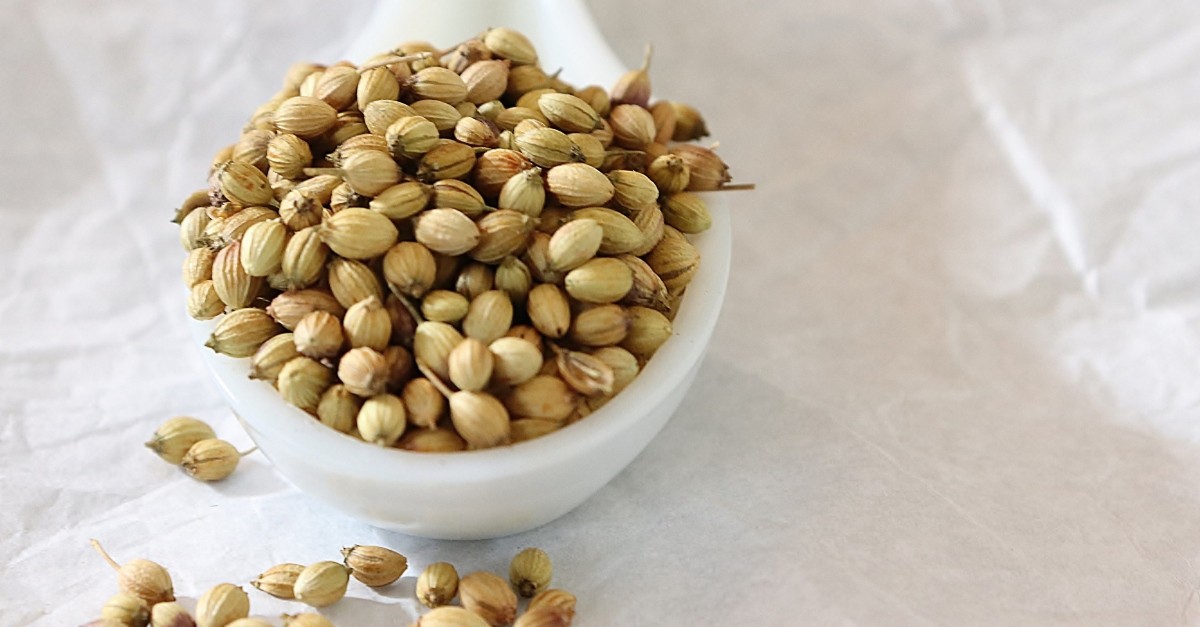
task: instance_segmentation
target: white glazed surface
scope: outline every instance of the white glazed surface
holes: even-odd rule
[[[712,192],[706,196],[714,217],[711,230],[693,238],[703,259],[674,322],[674,336],[660,349],[630,386],[599,410],[578,422],[535,440],[493,449],[449,454],[428,454],[376,447],[326,427],[301,410],[285,403],[268,383],[248,379],[248,360],[219,355],[202,346],[216,322],[192,321],[193,337],[220,389],[254,441],[282,475],[302,490],[343,512],[373,525],[417,536],[446,539],[474,539],[499,537],[531,529],[556,519],[585,501],[634,459],[668,421],[684,397],[698,369],[719,314],[728,276],[731,234],[726,195]]]

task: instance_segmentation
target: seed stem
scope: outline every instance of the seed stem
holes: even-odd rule
[[[94,539],[90,539],[89,543],[114,570],[120,570],[120,566],[103,548],[98,540]]]
[[[249,449],[243,452],[238,452],[239,458],[244,457],[253,453],[258,450],[258,446],[254,446]]]
[[[453,392],[440,379],[422,359],[416,359],[416,364],[418,369],[435,387],[444,396],[448,399],[452,396]]]
[[[653,50],[653,45],[648,43],[645,48],[643,63],[640,69],[642,72],[646,72],[649,68],[651,61]]]
[[[747,191],[756,189],[756,185],[753,183],[743,183],[739,184],[730,184],[722,186],[713,191]]]
[[[309,167],[303,169],[303,173],[307,176],[314,177],[312,176],[327,175],[342,176],[344,172],[339,168],[325,168]]]
[[[414,61],[432,58],[432,53],[424,52],[408,55],[396,55],[387,57],[362,66],[357,70],[360,74],[369,70],[398,63]]]

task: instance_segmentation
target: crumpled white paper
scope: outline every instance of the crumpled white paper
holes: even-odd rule
[[[0,625],[75,625],[94,618],[115,586],[112,572],[86,545],[97,537],[119,561],[144,556],[168,566],[185,606],[218,581],[243,584],[271,564],[336,559],[343,544],[382,543],[410,556],[409,576],[378,592],[353,583],[347,599],[323,612],[340,625],[405,624],[415,617],[414,576],[432,560],[501,573],[522,546],[540,545],[556,560],[556,584],[579,595],[579,625],[1042,625],[1156,625],[1200,622],[1200,248],[1196,247],[1200,135],[1200,8],[1186,1],[845,3],[593,3],[600,25],[631,66],[653,40],[655,91],[700,105],[738,179],[758,183],[758,192],[739,194],[733,277],[722,322],[693,392],[669,426],[631,467],[588,503],[559,521],[517,537],[470,543],[426,541],[374,530],[329,510],[291,488],[257,455],[220,485],[194,483],[140,447],[161,419],[178,414],[201,416],[237,445],[250,445],[210,384],[186,332],[171,208],[201,183],[207,162],[296,59],[335,61],[370,12],[367,3],[41,3],[19,0],[0,7],[5,165],[0,171],[0,502]],[[270,617],[303,608],[251,590],[253,614]]]

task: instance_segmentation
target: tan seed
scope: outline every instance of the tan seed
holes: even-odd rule
[[[371,102],[362,110],[365,123],[371,133],[380,136],[385,135],[389,127],[401,117],[413,116],[417,115],[410,106],[392,99],[379,99]]]
[[[470,251],[470,256],[477,261],[489,264],[498,263],[507,256],[519,254],[524,250],[526,243],[536,224],[532,218],[524,213],[509,209],[500,209],[484,216],[477,224],[479,236],[478,242]]]
[[[388,585],[396,581],[407,569],[408,562],[405,556],[384,547],[365,545],[356,545],[341,549],[345,565],[350,569],[353,577],[368,586],[377,587]]]
[[[629,170],[615,170],[609,172],[608,176],[614,187],[614,199],[618,205],[625,208],[636,210],[656,203],[660,192],[654,182],[644,174]]]
[[[406,87],[409,91],[420,99],[430,99],[440,101],[452,105],[462,102],[467,97],[468,89],[462,77],[450,70],[439,67],[429,67],[416,72],[406,83]]]
[[[349,570],[342,564],[330,561],[322,561],[307,566],[300,574],[294,587],[295,599],[314,607],[322,607],[327,606],[341,599],[345,594],[349,578]]]
[[[505,406],[512,415],[527,418],[560,421],[565,420],[574,410],[578,401],[576,394],[558,376],[540,375],[514,387],[504,399]]]
[[[628,334],[620,343],[621,347],[643,360],[649,359],[672,334],[672,323],[663,314],[650,308],[634,306],[627,309],[630,322]]]
[[[337,317],[344,315],[345,311],[331,293],[320,290],[310,289],[287,291],[275,297],[266,310],[280,325],[289,330],[294,330],[296,325],[309,313],[315,310],[327,311]]]
[[[432,197],[429,204],[430,207],[457,209],[469,217],[476,217],[484,211],[485,203],[483,198],[477,190],[468,183],[454,179],[438,180],[432,187]]]
[[[383,261],[383,274],[390,286],[399,292],[414,298],[420,298],[433,286],[436,273],[436,263],[429,249],[417,242],[400,242],[387,251]],[[475,224],[466,219],[473,229]]]
[[[459,581],[458,573],[451,564],[444,562],[436,562],[426,567],[418,578],[416,585],[416,597],[425,607],[436,608],[450,603],[457,594]]]
[[[222,480],[230,475],[236,468],[241,456],[233,445],[220,439],[211,438],[198,441],[190,447],[180,462],[181,468],[191,477],[206,482]]]
[[[296,349],[299,353],[317,360],[334,358],[339,354],[345,341],[342,325],[337,318],[325,311],[314,311],[303,318],[294,330],[293,339]]]
[[[515,618],[517,606],[517,598],[506,581],[496,575],[486,572],[475,572],[463,577],[459,583],[459,593],[463,607],[480,616],[494,627],[511,624]]]
[[[303,565],[292,563],[285,563],[272,566],[249,583],[257,589],[277,598],[286,599],[294,598],[293,590],[295,582],[304,568]]]
[[[161,458],[169,463],[178,465],[192,445],[199,441],[216,437],[211,427],[206,423],[200,420],[185,416],[170,418],[159,426],[145,446],[153,451]]]
[[[344,320],[345,333],[348,344],[351,348],[368,347],[382,352],[387,346],[391,336],[391,320],[378,297],[371,296],[348,307]]]
[[[214,318],[224,312],[225,306],[218,293],[212,280],[198,282],[190,291],[187,306],[188,315],[199,320],[206,320]]]
[[[632,273],[628,266],[621,260],[609,257],[602,257],[590,260],[577,268],[568,272],[565,278],[565,288],[570,296],[582,302],[600,304],[617,302],[624,298],[632,287]]]
[[[448,131],[453,129],[462,115],[453,105],[437,100],[426,99],[414,102],[411,106],[414,112],[435,125],[438,132]]]
[[[198,627],[224,627],[235,620],[248,617],[250,605],[249,596],[240,587],[227,583],[221,583],[206,592],[198,599],[196,607],[196,622]]]
[[[549,240],[548,256],[549,266],[552,270],[559,272],[567,272],[575,269],[595,257],[603,241],[604,231],[599,222],[591,218],[583,217],[571,221],[556,230]]]
[[[405,385],[402,397],[409,414],[409,421],[416,426],[422,427],[426,429],[434,429],[446,410],[446,399],[428,379],[418,377],[411,380]]]
[[[731,180],[728,167],[715,152],[705,147],[689,144],[680,144],[671,147],[670,153],[679,157],[687,164],[690,172],[690,179],[687,187],[687,191],[705,191],[718,189]]]
[[[452,256],[460,255],[469,251],[479,242],[480,233],[475,223],[463,213],[454,209],[431,209],[420,214],[415,220],[415,236],[417,241],[433,251]]]
[[[614,191],[613,185],[603,173],[588,165],[581,163],[565,163],[551,168],[547,173],[547,187],[560,203],[569,207],[585,207],[602,205],[612,198]]]
[[[613,107],[609,115],[608,120],[612,127],[615,144],[630,149],[641,149],[653,142],[656,135],[656,130],[653,117],[650,112],[641,106],[634,104],[620,104]]]
[[[291,133],[303,139],[313,138],[332,128],[337,118],[336,110],[320,99],[307,96],[296,96],[283,101],[274,112],[273,119],[275,125],[281,132]]]
[[[355,193],[368,197],[373,197],[398,183],[401,177],[401,173],[399,167],[389,154],[375,150],[361,150],[353,152],[342,161],[342,169],[346,182]]]
[[[508,294],[511,301],[517,304],[524,303],[532,284],[532,276],[527,266],[513,255],[504,258],[495,271],[494,285],[496,289],[502,290]]]
[[[277,381],[277,388],[285,401],[310,413],[315,413],[322,395],[332,382],[332,371],[319,362],[308,357],[300,356],[288,361],[280,371]]]
[[[495,56],[509,60],[515,65],[535,64],[537,60],[537,52],[527,37],[518,31],[508,28],[500,27],[490,29],[483,35],[483,43]]]
[[[316,411],[318,419],[324,424],[340,432],[349,433],[355,426],[356,420],[363,402],[342,384],[335,384],[327,389],[321,396]]]
[[[365,110],[372,103],[378,101],[395,101],[400,92],[400,85],[394,72],[386,67],[380,67],[367,70],[361,74],[356,91],[356,104],[360,110]]]
[[[534,547],[529,547],[519,552],[510,562],[509,577],[510,582],[521,596],[528,598],[547,588],[551,580],[553,571],[551,560],[544,550]]]
[[[629,329],[629,319],[624,309],[617,305],[610,304],[597,306],[579,313],[571,323],[570,338],[584,346],[599,347],[616,345],[624,339]]]
[[[467,443],[469,449],[480,449],[493,447],[509,442],[509,416],[503,404],[493,396],[480,392],[460,391],[452,394],[449,400],[450,416],[455,429]]]
[[[381,446],[390,446],[396,443],[405,430],[407,422],[406,410],[401,399],[391,394],[383,393],[367,399],[363,404],[357,417],[356,424],[363,440]]]
[[[247,308],[231,312],[218,322],[205,345],[215,352],[232,357],[250,357],[265,342],[280,331],[274,319],[263,310],[254,308]]]
[[[418,325],[414,339],[414,357],[425,364],[440,378],[444,381],[449,379],[448,362],[449,354],[464,338],[452,325],[439,322],[425,321]]]
[[[511,301],[505,292],[498,290],[489,290],[475,297],[470,303],[467,314],[462,323],[463,333],[468,337],[474,338],[486,344],[504,336],[512,324],[513,314],[513,309]]]
[[[424,429],[408,432],[403,436],[397,446],[408,451],[437,453],[462,451],[466,449],[466,443],[460,436],[451,429],[433,428],[435,429]]]
[[[288,237],[288,228],[278,220],[269,220],[251,225],[242,237],[240,249],[240,261],[243,268],[250,276],[265,277],[276,272],[280,271],[284,252]]]
[[[501,209],[508,209],[517,211],[532,217],[540,216],[545,204],[545,183],[540,170],[535,167],[522,172],[506,181],[500,191],[498,204]]]
[[[445,179],[463,178],[470,173],[475,165],[476,159],[475,153],[472,147],[454,140],[443,140],[422,157],[417,169],[417,176],[422,180],[428,182]]]
[[[467,87],[466,100],[477,105],[499,99],[505,92],[508,82],[509,69],[511,62],[504,60],[483,60],[472,64],[463,71],[461,77]]]
[[[461,320],[467,313],[469,302],[465,296],[454,291],[446,290],[435,290],[428,293],[422,301],[421,308],[422,314],[427,320],[440,322],[455,323]]]
[[[604,361],[592,355],[576,351],[566,350],[560,350],[557,357],[558,375],[575,391],[586,396],[608,396],[614,394],[615,380],[615,374],[612,368]]]
[[[473,338],[467,338],[456,346],[451,352],[448,359],[449,378],[459,389],[467,391],[481,391],[486,387],[492,375],[493,367],[493,356],[487,345]]]
[[[412,115],[399,118],[387,127],[385,134],[385,140],[392,155],[398,159],[417,159],[438,145],[439,138],[438,129],[434,123],[423,117],[416,115]]]
[[[384,216],[368,209],[356,208],[348,208],[329,217],[318,227],[321,240],[340,256],[352,259],[366,259],[382,255],[395,244],[398,237],[398,231],[392,222]]]
[[[214,259],[212,271],[213,284],[217,294],[227,307],[234,309],[249,307],[257,297],[263,285],[263,279],[250,276],[241,265],[240,258],[241,243],[235,240],[219,251]]]
[[[370,398],[385,391],[389,378],[389,367],[386,359],[379,351],[366,347],[358,347],[347,351],[338,362],[338,377],[349,391],[364,398]]]

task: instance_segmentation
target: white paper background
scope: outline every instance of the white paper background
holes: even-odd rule
[[[558,584],[579,594],[579,625],[1155,625],[1200,623],[1200,4],[1178,1],[712,2],[594,3],[598,22],[628,64],[653,40],[656,92],[701,105],[738,179],[757,182],[758,192],[738,195],[733,279],[722,321],[696,386],[671,424],[630,468],[588,503],[559,521],[518,537],[471,543],[425,541],[369,529],[300,495],[255,456],[224,484],[198,485],[140,448],[159,421],[175,413],[204,417],[237,444],[249,444],[204,373],[186,333],[171,208],[201,183],[206,163],[296,58],[336,61],[368,15],[367,3],[9,1],[0,6],[0,137],[4,138],[0,204],[0,625],[76,625],[94,617],[114,587],[112,574],[85,544],[98,536],[119,560],[145,556],[169,566],[185,604],[219,581],[244,583],[272,563],[335,558],[340,545],[381,542],[410,556],[413,576],[431,560],[502,572],[519,547],[541,545],[556,559]],[[357,585],[328,615],[342,625],[405,624],[415,616],[411,576],[378,593]],[[301,607],[251,591],[254,614],[272,616]]]

